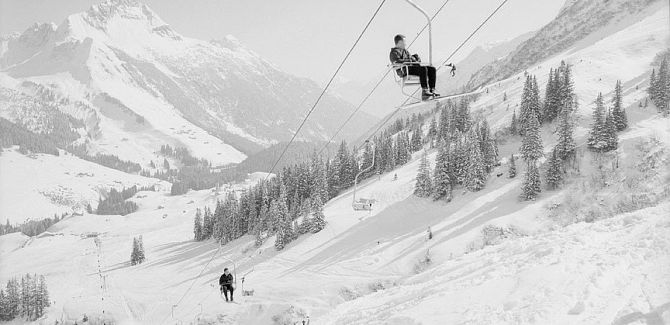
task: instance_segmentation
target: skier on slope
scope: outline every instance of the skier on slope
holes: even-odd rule
[[[219,279],[220,291],[224,294],[226,301],[229,301],[228,296],[228,291],[230,291],[230,302],[234,301],[233,296],[233,290],[234,292],[233,283],[233,275],[229,272],[228,268],[225,268],[223,273]]]
[[[422,99],[426,100],[432,97],[439,97],[439,94],[435,93],[436,75],[436,69],[432,66],[420,66],[421,61],[418,54],[410,55],[409,51],[405,49],[405,36],[399,34],[394,37],[395,46],[391,49],[389,58],[392,64],[402,64],[406,66],[395,70],[396,72],[402,79],[408,75],[414,75],[419,77],[422,90]]]

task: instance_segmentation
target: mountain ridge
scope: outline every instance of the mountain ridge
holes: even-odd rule
[[[285,73],[231,36],[218,40],[204,41],[185,37],[176,32],[146,5],[134,0],[106,0],[84,12],[69,15],[59,26],[51,23],[34,24],[21,34],[3,37],[0,53],[0,73],[18,82],[0,83],[4,87],[27,81],[44,85],[93,115],[101,131],[98,138],[90,138],[91,150],[116,154],[126,159],[147,162],[146,158],[163,144],[188,147],[195,154],[221,164],[241,162],[246,155],[291,137],[304,113],[322,90],[314,81]],[[333,95],[326,94],[319,106],[297,138],[306,141],[320,141],[328,139],[345,118],[341,112],[354,110],[352,105]],[[362,113],[355,122],[350,123],[342,134],[355,134],[375,118]],[[120,149],[119,136],[126,139],[141,138],[143,148],[136,154]],[[2,98],[9,107],[16,104]],[[11,112],[0,112],[11,117]],[[211,149],[212,143],[220,143]]]

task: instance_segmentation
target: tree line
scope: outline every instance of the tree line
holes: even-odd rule
[[[117,155],[97,153],[94,155],[89,155],[86,143],[79,145],[67,145],[66,150],[81,159],[85,160],[110,168],[131,174],[140,172],[142,168],[141,168],[140,164],[130,161],[120,159]]]
[[[576,144],[574,138],[574,127],[573,116],[577,103],[571,73],[571,66],[562,61],[558,68],[550,70],[550,76],[547,82],[544,101],[540,99],[536,78],[530,75],[527,76],[522,95],[519,118],[514,114],[509,128],[512,133],[522,135],[520,154],[524,161],[526,167],[522,186],[522,198],[526,200],[534,200],[542,190],[541,182],[540,161],[545,155],[540,130],[541,123],[546,123],[558,120],[556,128],[557,143],[551,150],[544,167],[546,185],[547,189],[555,189],[561,186],[570,165],[576,157]],[[627,129],[628,123],[626,113],[622,103],[622,90],[621,81],[616,82],[611,108],[606,110],[602,94],[598,94],[594,107],[593,120],[587,143],[588,149],[599,153],[616,150],[618,143],[617,132]],[[517,172],[513,154],[509,162],[509,177],[515,177]]]
[[[470,113],[468,99],[462,99],[459,105],[450,102],[440,111],[439,125],[432,121],[428,133],[430,143],[437,143],[438,152],[435,161],[435,165],[432,173],[425,151],[422,157],[416,179],[414,194],[420,197],[431,197],[436,200],[451,201],[453,188],[460,185],[474,192],[484,188],[489,174],[498,163],[498,147],[495,139],[486,120],[475,121]],[[413,138],[420,136],[419,132]]]
[[[138,207],[136,203],[131,201],[126,201],[140,191],[155,191],[155,186],[141,187],[135,185],[128,188],[124,188],[120,191],[113,188],[108,191],[105,195],[100,197],[97,209],[93,211],[89,203],[87,207],[87,212],[102,215],[125,215],[137,211]]]
[[[36,236],[44,232],[55,223],[56,223],[63,219],[56,214],[51,218],[47,218],[39,220],[27,220],[20,224],[16,225],[11,225],[8,219],[5,225],[0,225],[0,235],[2,235],[17,232],[21,232],[28,236]]]
[[[10,279],[4,287],[0,288],[0,320],[5,321],[10,321],[20,317],[28,321],[33,321],[43,316],[50,305],[49,295],[44,275],[26,274],[19,280],[15,278]]]
[[[373,154],[375,163],[368,173],[362,174],[360,180],[388,171],[409,161],[412,153],[420,149],[422,141],[420,136],[412,136],[420,133],[422,123],[427,115],[415,115],[391,124],[382,133],[361,147],[350,149],[345,141],[341,142],[333,158],[325,159],[314,151],[309,160],[285,166],[276,176],[260,182],[241,192],[239,196],[231,191],[224,200],[218,200],[213,210],[207,206],[197,210],[194,220],[194,240],[204,240],[212,238],[223,244],[247,234],[254,235],[259,246],[270,236],[276,236],[275,247],[279,251],[302,234],[320,232],[326,225],[323,209],[324,203],[353,185],[355,177],[361,170],[372,166]]]

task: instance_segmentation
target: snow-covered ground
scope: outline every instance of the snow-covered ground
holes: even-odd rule
[[[624,88],[628,89],[623,104],[627,106],[638,102],[646,97],[647,80],[651,72],[650,63],[657,54],[670,48],[670,29],[667,24],[669,20],[667,7],[659,9],[654,7],[649,15],[625,28],[611,33],[598,33],[577,44],[563,52],[526,70],[530,74],[535,75],[542,92],[546,84],[550,69],[558,67],[562,60],[572,66],[574,86],[579,105],[577,113],[582,116],[590,116],[597,93],[602,91],[608,105],[617,80],[622,80]],[[519,112],[519,105],[525,80],[524,71],[509,78],[488,86],[488,93],[484,92],[471,108],[473,111],[482,110],[487,117],[492,127],[509,126],[513,110]],[[502,101],[506,92],[507,100]]]
[[[28,240],[14,234],[0,237],[3,248],[1,254],[0,282],[28,271],[46,275],[54,304],[47,318],[75,321],[85,314],[91,319],[112,319],[123,324],[162,324],[191,323],[199,319],[224,324],[272,324],[275,316],[296,320],[309,316],[315,324],[481,324],[485,323],[628,324],[630,319],[647,319],[658,324],[670,321],[670,204],[666,202],[650,208],[594,222],[553,228],[545,206],[561,192],[546,192],[538,202],[518,202],[519,180],[492,176],[483,192],[457,192],[450,204],[412,197],[413,185],[419,157],[396,171],[363,183],[358,195],[379,200],[373,212],[352,212],[350,191],[326,204],[327,227],[317,234],[305,235],[279,253],[274,250],[272,239],[257,249],[252,237],[243,237],[221,248],[210,242],[192,242],[193,217],[197,208],[211,206],[226,194],[209,191],[193,191],[173,198],[164,192],[141,192],[134,198],[141,210],[126,216],[83,215],[68,218],[50,229],[50,236]],[[655,117],[639,109],[642,119],[621,136],[623,142],[632,144],[652,136],[670,137],[669,119]],[[475,241],[486,224],[513,225],[528,235],[466,254],[469,243]],[[225,304],[213,285],[225,266],[234,269],[238,276],[237,304]],[[148,261],[138,266],[128,265],[133,236],[143,235]],[[428,250],[433,263],[417,273]],[[245,275],[244,290],[254,290],[254,296],[241,296],[241,277]],[[434,238],[426,241],[426,227],[431,226]],[[264,174],[251,174],[248,183],[263,178]],[[247,183],[228,187],[241,190]]]
[[[8,218],[12,224],[20,223],[28,219],[42,219],[65,213],[82,212],[89,202],[95,208],[103,191],[108,191],[112,188],[120,189],[136,185],[142,187],[156,185],[158,189],[169,190],[171,184],[157,179],[128,174],[123,172],[86,161],[61,151],[60,157],[46,154],[39,154],[28,156],[23,155],[13,149],[5,149],[0,156],[0,214],[0,222],[5,223]]]
[[[507,167],[497,167],[481,192],[456,191],[451,203],[415,198],[412,193],[419,163],[417,154],[410,163],[392,172],[364,182],[356,195],[378,200],[373,212],[351,211],[351,190],[328,202],[324,210],[328,225],[321,232],[302,236],[277,253],[270,238],[259,248],[249,235],[221,247],[212,242],[192,242],[193,218],[198,207],[211,206],[229,190],[241,189],[267,175],[251,174],[247,182],[226,187],[220,194],[206,189],[171,198],[165,191],[139,193],[133,198],[140,210],[126,216],[83,215],[70,217],[50,228],[48,236],[29,239],[16,233],[0,237],[0,283],[26,272],[45,274],[54,304],[43,322],[64,321],[69,324],[87,315],[91,321],[113,320],[121,324],[173,324],[196,323],[243,324],[292,324],[309,316],[314,324],[670,324],[670,202],[665,199],[651,207],[590,222],[562,226],[549,217],[549,210],[567,191],[544,191],[538,201],[519,202],[521,178],[495,177]],[[659,149],[670,151],[670,120],[633,104],[643,96],[652,57],[668,46],[667,11],[660,11],[589,46],[575,48],[530,70],[542,85],[549,69],[565,57],[573,66],[581,116],[590,114],[589,104],[597,91],[610,92],[617,78],[624,82],[624,100],[631,127],[620,134],[622,166],[633,166],[639,157],[636,144],[656,137]],[[501,100],[505,91],[512,108],[519,100],[523,80],[523,73],[492,86],[475,104],[474,110],[481,109],[493,126],[506,125],[512,113]],[[37,161],[11,152],[2,152],[0,173],[13,158],[23,170],[4,184],[21,187],[26,175],[40,175],[38,169],[58,171],[57,161],[76,158],[37,156]],[[481,229],[487,225],[515,226],[521,236],[504,240],[495,246],[472,247],[481,237]],[[214,285],[225,266],[237,273],[236,304],[225,304]],[[133,237],[142,235],[148,261],[135,267],[128,264]],[[66,175],[46,185],[30,179],[23,192],[52,184],[72,184],[69,165],[55,175]],[[519,149],[518,139],[512,139],[500,147],[503,158]],[[587,121],[579,120],[578,143],[582,142]],[[546,145],[553,139],[547,126],[543,135]],[[241,296],[242,290],[254,290],[254,296]],[[434,237],[427,241],[426,230],[430,226]],[[128,175],[108,175],[112,178],[130,179]],[[667,173],[658,186],[667,186]],[[17,195],[8,202],[23,202]]]

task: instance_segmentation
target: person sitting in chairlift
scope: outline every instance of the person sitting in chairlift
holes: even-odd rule
[[[419,76],[422,90],[422,99],[425,100],[435,97],[441,96],[435,92],[436,78],[436,68],[432,66],[424,66],[420,65],[421,60],[418,54],[410,55],[409,51],[405,49],[405,36],[399,34],[394,37],[395,47],[392,48],[390,52],[390,60],[392,64],[402,64],[404,67],[396,69],[396,72],[402,79],[409,75]]]

